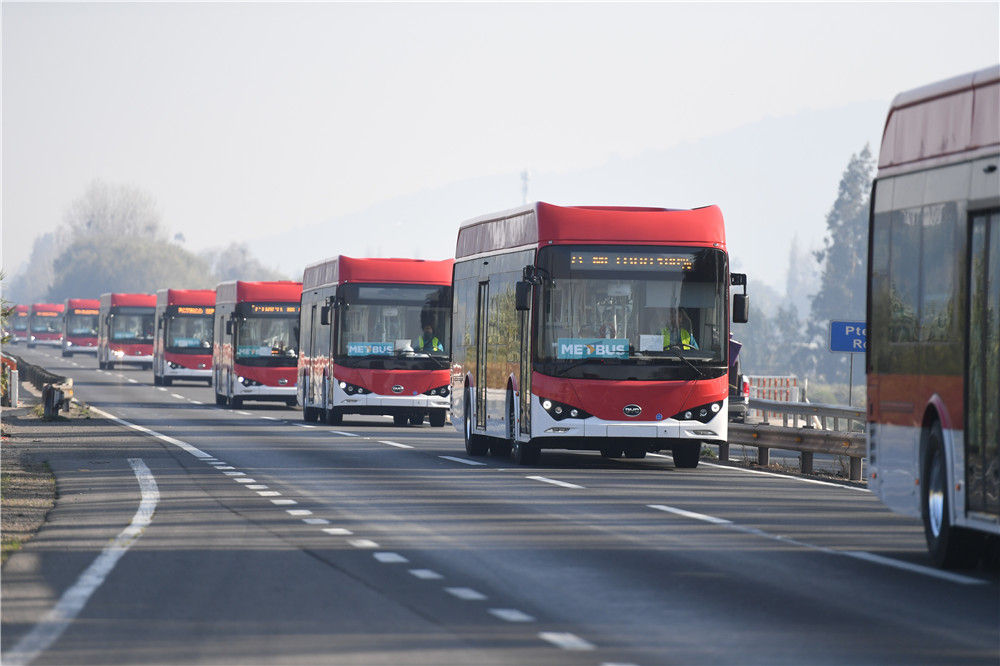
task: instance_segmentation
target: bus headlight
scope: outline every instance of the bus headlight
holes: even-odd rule
[[[573,406],[542,398],[541,405],[552,418],[558,421],[568,418],[581,419],[585,419],[591,417],[592,415],[581,409]]]
[[[707,423],[715,417],[721,409],[722,405],[722,401],[716,401],[694,407],[675,414],[672,418],[676,420],[695,420],[703,423]]]
[[[449,394],[450,390],[448,385],[439,387],[433,388],[423,393],[426,395],[446,397]]]

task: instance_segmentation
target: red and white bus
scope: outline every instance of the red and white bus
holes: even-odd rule
[[[244,400],[283,401],[290,407],[296,405],[296,371],[298,360],[298,322],[302,288],[300,282],[286,281],[258,282],[230,281],[218,285],[216,289],[212,375],[217,404],[240,408]]]
[[[105,293],[100,296],[97,361],[100,369],[112,369],[117,364],[126,364],[137,365],[149,369],[152,363],[153,324],[156,299],[155,294],[129,293]]]
[[[889,110],[880,151],[877,177],[873,185],[869,238],[867,367],[869,487],[891,509],[923,520],[928,549],[935,563],[944,567],[964,566],[978,558],[989,536],[1000,533],[1000,219],[1000,65],[899,94]]]
[[[419,424],[427,418],[432,426],[443,427],[449,405],[449,360],[452,260],[434,261],[394,258],[356,258],[340,256],[308,266],[304,271],[300,330],[302,352],[299,362],[299,394],[305,421],[322,419],[331,424],[341,423],[344,414],[391,414],[396,425]]]
[[[676,467],[696,468],[702,444],[726,442],[728,421],[729,285],[744,285],[744,293],[734,296],[733,321],[746,321],[745,275],[730,274],[722,213],[714,206],[690,210],[613,207],[560,207],[540,202],[467,222],[459,230],[455,263],[452,332],[452,422],[464,433],[466,450],[471,455],[511,453],[518,464],[531,464],[543,448],[598,450],[607,457],[643,457],[649,451],[671,450]]]
[[[154,321],[153,369],[154,385],[170,386],[175,379],[205,381],[211,386],[212,346],[216,291],[210,289],[202,290],[162,289],[157,291]]]
[[[29,320],[29,334],[27,346],[31,348],[37,345],[62,346],[64,304],[40,303],[31,304]]]
[[[11,343],[16,344],[21,341],[27,342],[28,338],[28,322],[30,315],[30,307],[27,305],[15,305],[10,317],[10,325]]]
[[[68,298],[64,305],[65,311],[62,346],[62,356],[69,357],[76,353],[83,353],[96,354],[97,350],[100,301],[95,299]]]

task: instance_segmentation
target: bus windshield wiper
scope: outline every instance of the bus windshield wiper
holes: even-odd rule
[[[672,352],[683,362],[695,371],[700,377],[705,377],[704,373],[685,356],[683,355],[681,347],[678,345],[669,345],[668,350]]]

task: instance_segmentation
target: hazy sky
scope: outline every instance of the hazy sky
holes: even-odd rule
[[[759,120],[864,101],[890,101],[896,92],[992,64],[1000,59],[1000,13],[997,2],[973,4],[353,4],[161,3],[65,4],[2,3],[2,213],[4,266],[14,270],[28,255],[34,236],[58,226],[68,205],[95,179],[135,185],[155,196],[167,227],[184,234],[191,249],[255,238],[360,211],[379,201],[460,180],[523,170],[566,172],[732,130]],[[627,204],[590,191],[588,200],[561,203]],[[795,168],[760,155],[762,171]],[[454,237],[442,239],[441,257],[453,251]]]

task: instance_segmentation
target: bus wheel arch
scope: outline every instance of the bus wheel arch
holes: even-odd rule
[[[977,535],[952,524],[952,509],[949,488],[950,484],[949,463],[946,453],[944,431],[940,420],[934,417],[924,427],[921,439],[920,478],[921,514],[928,551],[932,560],[936,566],[947,569],[968,567],[973,565],[978,556]]]
[[[463,429],[466,453],[471,456],[482,456],[487,454],[489,447],[487,438],[473,432],[473,428],[471,414],[471,390],[467,384],[464,394],[464,425]]]

